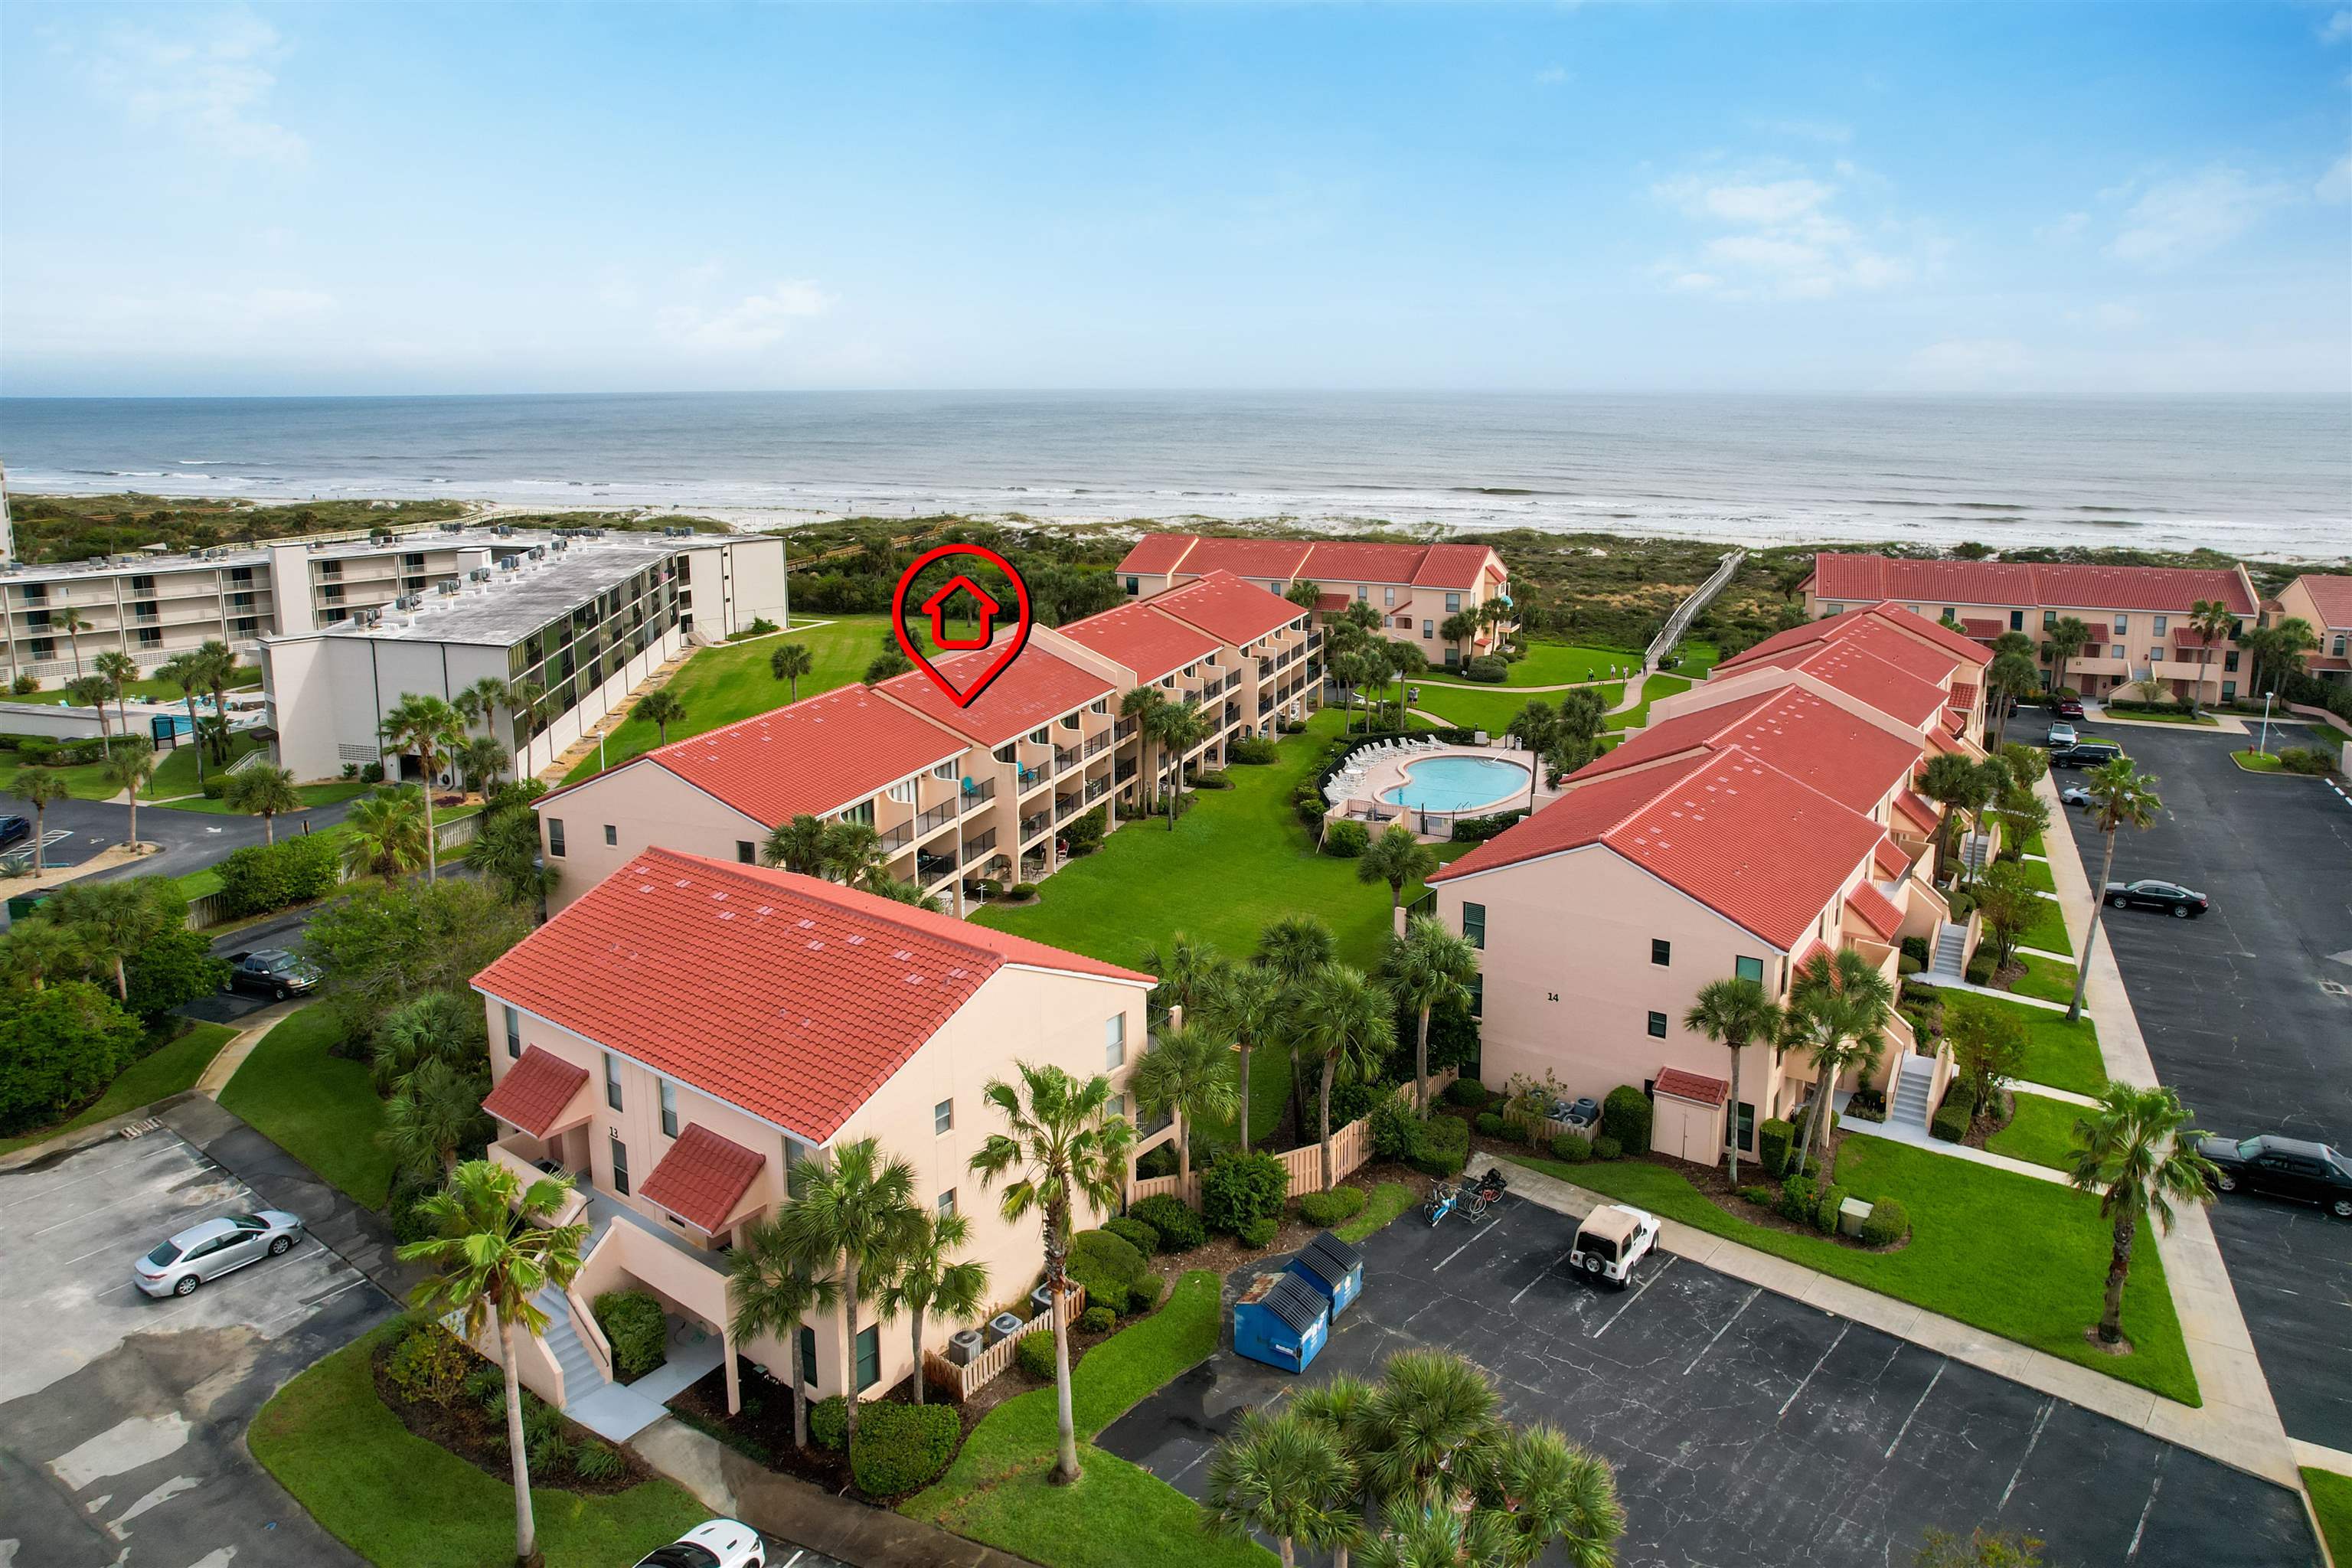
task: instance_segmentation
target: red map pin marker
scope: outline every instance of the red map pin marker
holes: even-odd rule
[[[893,628],[899,646],[915,666],[957,705],[968,707],[1010,666],[1025,646],[1033,623],[1032,605],[1024,579],[1008,561],[992,550],[974,543],[950,543],[925,552],[902,574],[894,595]],[[931,638],[943,650],[983,650],[994,639],[996,624],[1010,615],[1018,615],[1013,635],[1003,643],[992,660],[977,657],[955,661],[961,685],[922,651],[905,630],[908,599],[919,574],[932,563],[953,556],[970,556],[994,566],[1010,582],[1017,605],[1006,607],[967,575],[957,574],[921,602],[918,609],[929,619]],[[951,638],[944,622],[968,600],[977,605],[977,636]]]

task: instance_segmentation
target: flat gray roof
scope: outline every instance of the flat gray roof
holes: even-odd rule
[[[687,541],[675,539],[656,542],[618,543],[610,541],[573,542],[568,549],[509,572],[492,567],[496,574],[488,584],[469,584],[457,595],[443,595],[434,586],[423,591],[419,608],[406,612],[386,605],[381,622],[366,627],[348,620],[323,628],[324,635],[381,639],[513,646],[548,624],[648,567],[677,555]]]
[[[344,559],[465,548],[488,548],[495,553],[553,542],[554,530],[506,525],[511,531],[501,537],[496,521],[469,524],[461,532],[444,531],[438,524],[413,525],[397,532],[390,543],[375,543],[362,538],[323,541],[301,536],[263,542],[257,546],[223,546],[207,554],[131,552],[106,560],[14,566],[0,571],[0,584],[26,584],[190,570],[208,570],[266,564],[271,545],[302,545],[308,559]],[[659,533],[614,529],[601,541],[575,541],[575,547],[620,540],[657,541],[667,549],[709,547],[730,542],[732,535],[702,534],[666,538]]]

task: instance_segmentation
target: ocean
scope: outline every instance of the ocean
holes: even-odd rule
[[[1120,393],[840,393],[772,394],[0,400],[0,454],[12,491],[240,495],[259,500],[446,497],[546,507],[646,507],[712,512],[753,526],[840,517],[950,512],[1054,520],[1285,520],[1332,528],[1370,522],[1670,535],[1754,543],[1892,541],[2218,549],[2271,559],[2334,559],[2352,553],[2352,401],[2046,401],[1678,395]]]

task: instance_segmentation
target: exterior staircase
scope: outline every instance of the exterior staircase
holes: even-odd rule
[[[563,1291],[551,1284],[544,1286],[532,1300],[549,1320],[541,1338],[563,1373],[567,1409],[606,1386],[607,1381],[600,1373],[572,1326],[571,1310]]]
[[[1887,1121],[1914,1127],[1925,1132],[1934,1108],[1929,1104],[1934,1062],[1929,1058],[1911,1055],[1904,1059],[1893,1099],[1887,1109]]]
[[[1965,980],[1966,927],[1945,921],[1939,927],[1935,944],[1931,972],[1939,977],[1958,982]]]
[[[1971,834],[1965,838],[1961,847],[1961,857],[1971,877],[1981,874],[1990,861],[1993,853],[1991,838],[1987,835]]]

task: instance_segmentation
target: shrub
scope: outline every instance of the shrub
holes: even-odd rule
[[[595,1297],[591,1309],[597,1324],[610,1343],[615,1372],[621,1383],[632,1382],[660,1367],[666,1360],[667,1325],[660,1301],[651,1292],[640,1289],[607,1291]]]
[[[1819,1195],[1815,1183],[1810,1175],[1799,1175],[1788,1179],[1784,1184],[1777,1209],[1781,1217],[1794,1224],[1811,1225]]]
[[[1080,1315],[1076,1326],[1082,1331],[1097,1334],[1108,1333],[1117,1322],[1117,1314],[1108,1307],[1095,1305],[1089,1307]]]
[[[326,896],[338,886],[339,871],[333,841],[323,835],[294,835],[274,845],[250,846],[236,850],[220,862],[217,870],[223,883],[222,895],[230,918],[263,913]]]
[[[593,1438],[578,1443],[572,1450],[571,1460],[573,1469],[581,1479],[592,1481],[605,1481],[618,1479],[626,1469],[625,1462],[618,1451],[606,1443]]]
[[[1276,742],[1270,738],[1243,737],[1232,742],[1227,748],[1226,758],[1229,765],[1263,765],[1274,763],[1279,755]]]
[[[1921,962],[1906,953],[1898,956],[1898,978],[1906,978],[1921,973],[1925,967]]]
[[[1037,897],[1038,890],[1035,883],[1023,881],[1014,883],[1008,890],[1009,896],[1017,900],[1026,900]]]
[[[1327,803],[1318,795],[1310,796],[1303,794],[1295,801],[1295,810],[1302,824],[1311,831],[1318,829],[1328,811]]]
[[[111,994],[84,981],[53,981],[41,989],[0,993],[0,1135],[40,1127],[70,1114],[100,1093],[138,1056],[143,1036],[137,1022],[119,1006]]]
[[[1290,735],[1304,733],[1308,727],[1304,720],[1284,719],[1277,725],[1280,734]]]
[[[1503,1131],[1504,1123],[1501,1116],[1486,1111],[1480,1111],[1475,1117],[1475,1131],[1482,1136],[1489,1138],[1498,1137]]]
[[[1074,857],[1087,855],[1098,848],[1108,830],[1108,817],[1105,806],[1097,805],[1062,828],[1062,837],[1068,853]]]
[[[861,1411],[858,1430],[850,1454],[853,1480],[868,1497],[886,1498],[910,1492],[929,1483],[946,1468],[961,1438],[961,1417],[952,1406],[944,1405],[916,1405],[885,1401],[866,1404]]]
[[[1865,1247],[1881,1247],[1891,1246],[1903,1239],[1909,1230],[1907,1213],[1899,1199],[1889,1197],[1875,1200],[1870,1214],[1861,1224],[1858,1238]]]
[[[1841,1119],[1850,1116],[1865,1121],[1881,1122],[1885,1121],[1885,1107],[1884,1091],[1874,1088],[1858,1088],[1850,1097],[1845,1110],[1834,1114]]]
[[[1302,1194],[1298,1201],[1299,1216],[1304,1223],[1321,1228],[1328,1228],[1353,1217],[1362,1210],[1367,1200],[1363,1189],[1347,1186],[1340,1186],[1323,1192]]]
[[[1370,1131],[1374,1157],[1381,1160],[1403,1161],[1410,1159],[1418,1139],[1420,1124],[1410,1105],[1399,1097],[1374,1105],[1370,1120]]]
[[[1611,1090],[1602,1102],[1601,1129],[1627,1151],[1638,1153],[1649,1150],[1654,1110],[1648,1098],[1631,1085],[1622,1085]]]
[[[498,1364],[486,1363],[477,1365],[465,1376],[463,1386],[466,1394],[487,1410],[496,1410],[502,1406],[504,1399],[503,1370]]]
[[[1990,985],[1995,973],[1994,956],[1990,943],[1980,946],[1969,962],[1965,971],[1965,977],[1969,984],[1979,985]]]
[[[385,1363],[385,1374],[403,1399],[444,1409],[466,1394],[475,1359],[454,1336],[436,1323],[412,1329],[399,1342]],[[499,1400],[503,1402],[503,1373],[492,1366]]]
[[[1225,772],[1216,769],[1203,770],[1191,780],[1193,788],[1208,790],[1223,790],[1234,788],[1234,783]]]
[[[1508,667],[1506,660],[1491,655],[1473,657],[1461,666],[1461,673],[1465,679],[1485,683],[1502,683],[1507,679]]]
[[[1759,1160],[1767,1173],[1777,1178],[1785,1173],[1793,1142],[1794,1130],[1790,1122],[1775,1118],[1758,1123],[1757,1137]]]
[[[1523,808],[1485,816],[1456,819],[1452,830],[1451,841],[1460,843],[1484,843],[1498,836],[1528,815]]]
[[[16,696],[26,696],[37,692],[40,689],[40,683],[37,677],[28,672],[18,674],[12,683],[11,689]]]
[[[382,784],[385,778],[385,770],[382,762],[365,763],[360,770],[360,778],[362,782],[371,784]]]
[[[1115,1216],[1105,1223],[1104,1229],[1126,1240],[1141,1254],[1148,1257],[1160,1251],[1160,1235],[1150,1225],[1131,1215]]]
[[[1615,1138],[1604,1133],[1594,1140],[1592,1146],[1593,1156],[1600,1161],[1614,1161],[1623,1157],[1624,1146]]]
[[[530,1471],[535,1482],[551,1481],[569,1472],[572,1460],[572,1445],[560,1429],[542,1432],[528,1442],[528,1460]]]
[[[386,1213],[389,1225],[396,1242],[405,1245],[430,1238],[435,1233],[430,1222],[418,1207],[423,1201],[441,1190],[437,1168],[432,1180],[412,1175],[404,1176],[395,1182],[387,1198]]]
[[[1335,1131],[1370,1115],[1379,1103],[1397,1093],[1398,1085],[1391,1081],[1380,1079],[1336,1084],[1331,1096],[1331,1121]],[[1310,1081],[1319,1088],[1318,1076]]]
[[[1199,1247],[1207,1238],[1206,1226],[1200,1214],[1173,1194],[1161,1194],[1140,1201],[1130,1206],[1130,1215],[1149,1226],[1159,1237],[1159,1249],[1164,1253],[1177,1253]]]
[[[1747,1202],[1769,1209],[1774,1207],[1776,1201],[1775,1195],[1769,1187],[1759,1184],[1745,1184],[1738,1189],[1738,1194]]]
[[[1180,1170],[1180,1162],[1174,1143],[1171,1142],[1157,1146],[1139,1159],[1137,1164],[1137,1175],[1142,1179],[1162,1178],[1178,1174]]]
[[[1363,823],[1351,820],[1341,820],[1328,825],[1325,831],[1321,853],[1336,858],[1351,859],[1360,858],[1369,847],[1369,831]]]
[[[1446,1099],[1455,1105],[1473,1108],[1483,1108],[1490,1097],[1487,1089],[1478,1079],[1471,1078],[1458,1078],[1445,1091]]]
[[[224,774],[215,772],[206,777],[200,787],[202,795],[208,800],[225,800],[230,780]]]
[[[980,883],[980,889],[982,896],[989,899],[1002,899],[1005,892],[1005,885],[1002,879],[993,878],[982,878]]]
[[[1841,1209],[1848,1194],[1847,1190],[1833,1182],[1822,1190],[1817,1199],[1811,1220],[1815,1229],[1824,1235],[1833,1235],[1837,1231]]]
[[[1021,1338],[1016,1347],[1015,1359],[1021,1370],[1034,1380],[1047,1382],[1055,1379],[1055,1352],[1053,1334],[1048,1328],[1027,1333]]]
[[[1238,1238],[1245,1247],[1261,1249],[1272,1246],[1278,1230],[1276,1218],[1269,1215],[1252,1219],[1243,1226]]]
[[[2305,775],[2322,775],[2332,770],[2332,761],[2327,753],[2312,748],[2292,747],[2283,749],[2278,754],[2278,761],[2285,771]]]
[[[1438,1116],[1418,1125],[1416,1137],[1408,1159],[1413,1168],[1428,1175],[1446,1179],[1459,1174],[1468,1161],[1469,1124],[1456,1117]]]
[[[1147,1273],[1132,1283],[1129,1289],[1129,1311],[1131,1315],[1140,1315],[1150,1311],[1158,1305],[1165,1287],[1165,1281],[1156,1274]]]
[[[844,1396],[836,1394],[816,1401],[810,1408],[808,1418],[811,1441],[821,1449],[836,1453],[843,1451],[847,1440],[846,1410]],[[1045,1376],[1052,1376],[1050,1335],[1047,1335]]]
[[[1117,1314],[1127,1310],[1129,1285],[1147,1271],[1147,1254],[1129,1241],[1107,1228],[1082,1231],[1073,1238],[1066,1267],[1071,1279],[1087,1289],[1090,1305],[1105,1306]]]
[[[1591,1160],[1592,1153],[1591,1142],[1584,1135],[1572,1131],[1557,1134],[1551,1141],[1551,1151],[1555,1159],[1570,1163],[1581,1163]]]
[[[1921,936],[1907,936],[1903,938],[1900,944],[1903,956],[1911,960],[1919,968],[1925,968],[1929,956],[1927,940]]]
[[[1943,1141],[1958,1142],[1963,1140],[1973,1119],[1976,1107],[1972,1094],[1964,1082],[1956,1079],[1948,1086],[1944,1100],[1930,1121],[1930,1131],[1933,1136]]]
[[[1221,1153],[1202,1178],[1202,1216],[1209,1229],[1236,1236],[1244,1235],[1244,1228],[1252,1219],[1276,1217],[1287,1194],[1288,1174],[1281,1161],[1263,1152],[1245,1155],[1234,1152]]]

